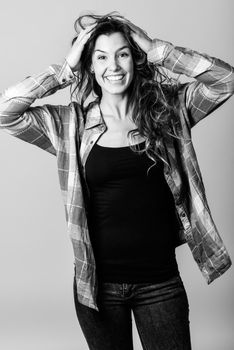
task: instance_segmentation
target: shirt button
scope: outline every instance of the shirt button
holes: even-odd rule
[[[93,144],[94,141],[90,141],[90,144]]]
[[[180,215],[183,217],[186,217],[186,214],[184,212]]]
[[[63,84],[66,80],[65,78],[62,78],[62,79]]]

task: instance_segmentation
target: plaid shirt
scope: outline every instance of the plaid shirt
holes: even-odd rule
[[[51,153],[56,156],[60,185],[65,208],[68,232],[73,245],[75,261],[75,275],[77,288],[78,300],[83,304],[98,310],[96,299],[98,287],[94,256],[90,240],[87,224],[86,200],[87,196],[84,167],[87,157],[94,144],[106,128],[97,103],[92,105],[84,117],[77,102],[72,102],[67,106],[61,106],[47,105],[35,107],[29,107],[36,99],[49,95],[75,82],[75,77],[65,60],[64,65],[52,65],[41,74],[29,77],[16,85],[8,89],[1,95],[0,104],[0,126],[10,134],[29,143],[33,144]],[[148,60],[165,68],[177,74],[184,74],[189,77],[195,78],[194,81],[178,85],[178,120],[181,137],[165,141],[162,146],[162,154],[167,163],[164,168],[165,178],[173,194],[176,208],[181,224],[178,245],[187,242],[192,252],[194,258],[207,282],[211,282],[225,272],[231,266],[231,261],[211,216],[207,201],[200,171],[191,138],[191,128],[231,96],[234,89],[234,79],[233,68],[222,61],[191,50],[175,46],[165,41],[153,39],[153,47],[148,54]]]

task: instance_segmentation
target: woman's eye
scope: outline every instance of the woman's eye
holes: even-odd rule
[[[106,58],[106,56],[98,56],[98,60],[102,60]]]
[[[126,52],[122,53],[119,55],[122,57],[128,57],[130,55]]]

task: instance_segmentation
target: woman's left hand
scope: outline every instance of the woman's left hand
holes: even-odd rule
[[[124,22],[130,27],[131,31],[131,35],[133,39],[138,45],[146,54],[151,50],[152,46],[152,39],[148,37],[147,33],[140,28],[133,24],[133,23],[126,19],[124,19]]]

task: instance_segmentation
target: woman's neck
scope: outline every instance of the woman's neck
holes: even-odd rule
[[[128,115],[127,106],[128,98],[127,96],[111,95],[105,96],[107,95],[103,95],[100,102],[100,108],[101,110],[103,115],[106,115],[111,116],[117,119],[122,120],[126,119],[127,115]]]

